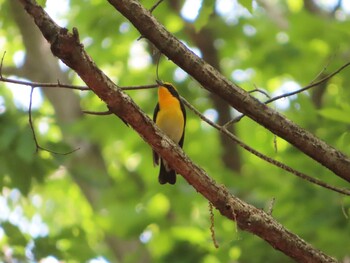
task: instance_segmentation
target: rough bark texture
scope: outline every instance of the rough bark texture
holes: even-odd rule
[[[140,31],[141,35],[150,41],[164,54],[175,63],[197,80],[203,87],[219,96],[240,112],[245,114],[274,133],[284,139],[343,179],[350,182],[350,159],[309,132],[303,129],[271,108],[260,102],[242,89],[228,80],[216,70],[193,53],[182,43],[171,34],[136,0],[107,0],[112,5],[122,14]]]
[[[112,112],[116,114],[127,122],[167,161],[173,165],[179,173],[216,207],[221,213],[232,220],[235,220],[241,229],[252,232],[268,242],[274,247],[299,262],[337,262],[332,258],[316,249],[286,229],[269,215],[262,211],[242,201],[229,193],[225,187],[217,184],[200,168],[191,162],[181,149],[165,136],[137,106],[134,102],[111,82],[109,78],[100,71],[86,53],[80,43],[76,33],[71,34],[56,25],[44,11],[41,7],[36,5],[34,0],[19,0],[33,18],[45,37],[50,42],[53,53],[79,74],[89,87],[108,105]],[[185,56],[186,61],[191,61],[192,66],[202,69],[205,79],[210,78],[218,79],[219,75],[211,67],[199,60],[195,59],[187,52],[177,53],[178,56]],[[141,7],[138,2],[130,0],[124,1],[118,0],[116,6],[128,6],[129,12],[137,14]],[[155,28],[153,22],[148,24],[149,13],[144,10],[144,14],[140,13],[140,20],[145,19],[144,24],[147,29],[153,31],[160,29],[158,24]],[[172,41],[167,41],[165,35],[161,36],[165,42],[172,46]],[[253,99],[245,95],[246,100],[250,101]],[[248,102],[243,101],[243,106]]]

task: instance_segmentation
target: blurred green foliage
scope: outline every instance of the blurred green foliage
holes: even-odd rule
[[[107,170],[115,185],[102,193],[98,211],[92,208],[65,167],[72,155],[60,156],[41,151],[35,155],[35,146],[29,125],[27,108],[15,103],[19,92],[11,91],[30,88],[0,83],[0,244],[0,258],[9,252],[16,259],[36,261],[51,255],[66,262],[83,262],[93,258],[102,257],[111,262],[116,260],[106,244],[106,236],[113,236],[122,241],[135,240],[148,251],[152,262],[201,262],[205,263],[228,262],[291,262],[288,258],[255,236],[237,229],[235,224],[215,212],[215,232],[220,248],[215,250],[211,237],[208,202],[180,177],[175,187],[159,185],[157,179],[158,168],[153,168],[150,147],[134,132],[114,116],[87,116],[69,128],[70,134],[97,144],[101,149]],[[219,7],[224,1],[204,1],[196,20],[187,22],[165,0],[152,14],[190,48],[196,48],[184,28],[185,23],[193,23],[197,31],[204,27],[212,31],[223,74],[247,90],[262,88],[272,96],[296,89],[312,82],[320,72],[329,73],[349,61],[350,11],[340,8],[332,14],[332,7],[320,7],[320,13],[308,11],[301,1],[278,1],[272,6],[264,7],[250,1],[238,1],[246,7],[254,6],[249,12],[239,5],[234,4],[225,9]],[[261,209],[266,209],[274,197],[273,216],[287,228],[326,253],[341,260],[349,256],[349,222],[350,199],[305,182],[241,150],[242,167],[240,172],[233,172],[225,168],[220,158],[222,148],[217,132],[189,111],[184,149],[186,153],[218,182],[226,185],[232,193]],[[139,32],[105,1],[70,0],[66,12],[58,16],[68,29],[77,27],[86,49],[99,67],[121,86],[140,85],[154,83],[156,70],[148,43],[143,39],[138,41]],[[324,93],[320,95],[321,106],[316,108],[313,98],[313,90],[279,101],[272,106],[292,120],[348,155],[349,123],[348,117],[350,92],[350,76],[348,70],[340,73],[327,82]],[[278,137],[276,152],[274,148],[274,135],[248,118],[243,118],[236,126],[238,136],[250,146],[299,170],[334,185],[348,187],[346,183]],[[207,92],[169,60],[162,59],[159,66],[160,79],[175,83],[180,93],[202,112],[212,108]],[[50,104],[45,100],[32,111],[38,138],[42,146],[59,151],[68,147],[61,133]],[[20,33],[6,8],[6,0],[0,0],[0,52],[6,52],[3,67],[13,67],[20,52],[24,52]],[[156,100],[156,90],[139,90],[127,92],[143,110],[151,116]],[[91,92],[79,92],[82,109],[105,111],[105,105]],[[130,252],[123,262],[142,262],[141,254]],[[70,73],[73,83],[82,84],[74,73]],[[151,8],[150,1],[141,1],[146,7]],[[89,163],[85,164],[80,170],[89,170]],[[260,100],[266,99],[260,94],[253,94]],[[102,171],[93,171],[98,179]],[[38,128],[47,125],[47,130]]]

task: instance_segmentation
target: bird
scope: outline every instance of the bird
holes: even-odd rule
[[[182,148],[184,141],[186,121],[186,112],[185,107],[175,87],[171,83],[165,82],[157,81],[158,87],[158,102],[154,110],[153,120],[160,129],[172,140],[176,143]],[[168,183],[172,185],[176,183],[176,172],[168,164],[165,160],[163,160],[153,149],[153,161],[155,166],[160,164],[160,169],[159,173],[158,180],[160,184],[164,184]]]

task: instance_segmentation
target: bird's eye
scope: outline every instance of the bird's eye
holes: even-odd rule
[[[174,87],[172,85],[168,84],[164,84],[165,87],[170,90],[174,90]]]

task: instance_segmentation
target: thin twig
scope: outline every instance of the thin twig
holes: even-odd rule
[[[93,115],[97,115],[101,116],[105,115],[109,115],[113,114],[110,110],[102,112],[89,111],[83,110],[82,112],[85,114]]]
[[[0,70],[0,77],[2,80],[2,72],[3,62],[6,52],[5,50],[3,53],[2,59],[1,57]]]
[[[36,87],[31,87],[30,97],[28,113],[29,117],[29,123],[32,133],[36,148],[35,152],[38,153],[39,150],[41,150],[49,152],[53,154],[60,155],[68,155],[80,149],[80,148],[75,149],[68,152],[62,153],[53,151],[43,147],[39,145],[36,135],[33,122],[32,115],[32,108],[33,92],[35,88]]]
[[[210,228],[211,236],[213,243],[215,247],[215,248],[219,248],[218,241],[217,243],[215,232],[214,214],[213,211],[213,205],[209,200],[209,205],[210,221]]]
[[[204,121],[219,131],[225,134],[229,138],[238,144],[238,145],[259,158],[277,167],[297,176],[309,182],[320,186],[339,193],[346,195],[350,195],[350,190],[329,185],[322,181],[307,175],[292,168],[283,163],[280,162],[267,156],[252,148],[243,142],[232,133],[224,126],[221,126],[213,122],[207,118],[202,114],[195,108],[185,99],[181,97],[182,100],[185,105]]]
[[[0,81],[10,83],[29,86],[33,88],[41,87],[44,88],[65,88],[69,89],[85,91],[86,90],[91,90],[86,86],[80,86],[65,84],[60,83],[59,81],[56,83],[44,83],[25,81],[12,79],[3,77],[0,74]]]
[[[149,9],[150,13],[152,13],[158,6],[160,4],[164,1],[163,0],[159,0],[158,2]]]
[[[342,199],[341,206],[342,212],[344,216],[348,221],[349,217],[349,216],[346,210],[345,211],[344,202]]]
[[[273,136],[274,134],[273,141],[273,142],[275,153],[279,152],[278,151],[277,137],[274,133]]]
[[[269,201],[267,209],[267,214],[272,215],[273,210],[276,198],[275,200],[275,197],[274,197]]]
[[[275,97],[266,101],[265,100],[265,104],[268,104],[274,101],[284,98],[292,96],[307,90],[311,88],[319,85],[328,80],[350,65],[350,62],[348,62],[338,69],[332,73],[330,74],[318,81],[310,84],[300,89],[293,92],[286,93]]]
[[[268,104],[275,101],[280,99],[289,97],[297,94],[302,92],[319,85],[328,80],[343,70],[350,65],[350,62],[348,62],[332,73],[328,75],[320,80],[316,82],[312,82],[312,83],[298,90],[280,95],[272,98],[264,102],[264,104]],[[232,124],[235,123],[239,122],[245,115],[246,114],[242,114],[231,120],[224,125],[224,127],[227,127]]]
[[[119,87],[123,90],[134,90],[149,89],[158,87],[158,84],[150,84],[148,85],[132,86],[127,86]]]
[[[317,81],[323,74],[327,69],[330,63],[330,59],[327,63],[322,69],[314,78],[310,83],[311,84],[316,82],[314,81]]]
[[[91,91],[90,87],[84,86],[80,86],[68,84],[63,84],[59,82],[59,80],[55,83],[45,83],[17,80],[3,77],[0,75],[0,81],[8,83],[12,83],[22,85],[29,86],[35,88],[39,87],[44,88],[65,88],[75,90],[87,91]],[[119,87],[123,90],[134,90],[149,89],[153,88],[158,87],[158,84],[148,84],[150,85],[129,86]],[[1,67],[0,69],[0,73],[1,73]]]
[[[30,96],[29,107],[28,111],[29,119],[29,124],[32,131],[33,138],[36,146],[36,154],[39,151],[40,147],[37,140],[34,128],[32,117],[32,99],[33,95],[34,87],[31,88]]]
[[[247,92],[249,93],[258,92],[263,94],[264,95],[268,98],[270,99],[271,98],[269,94],[265,91],[261,89],[257,88],[254,89]]]
[[[160,0],[152,6],[149,10],[150,13],[154,13],[153,12],[163,1],[164,0]],[[138,40],[136,41],[142,40],[140,39],[144,38],[142,35],[136,39]]]
[[[257,92],[261,93],[267,97],[267,98],[271,99],[271,97],[267,92],[263,90],[258,88],[254,85],[255,87],[256,88],[250,91],[247,92],[250,93]],[[273,143],[276,154],[277,152],[277,137],[274,133],[273,135]],[[227,128],[228,127],[227,123],[223,126]]]

